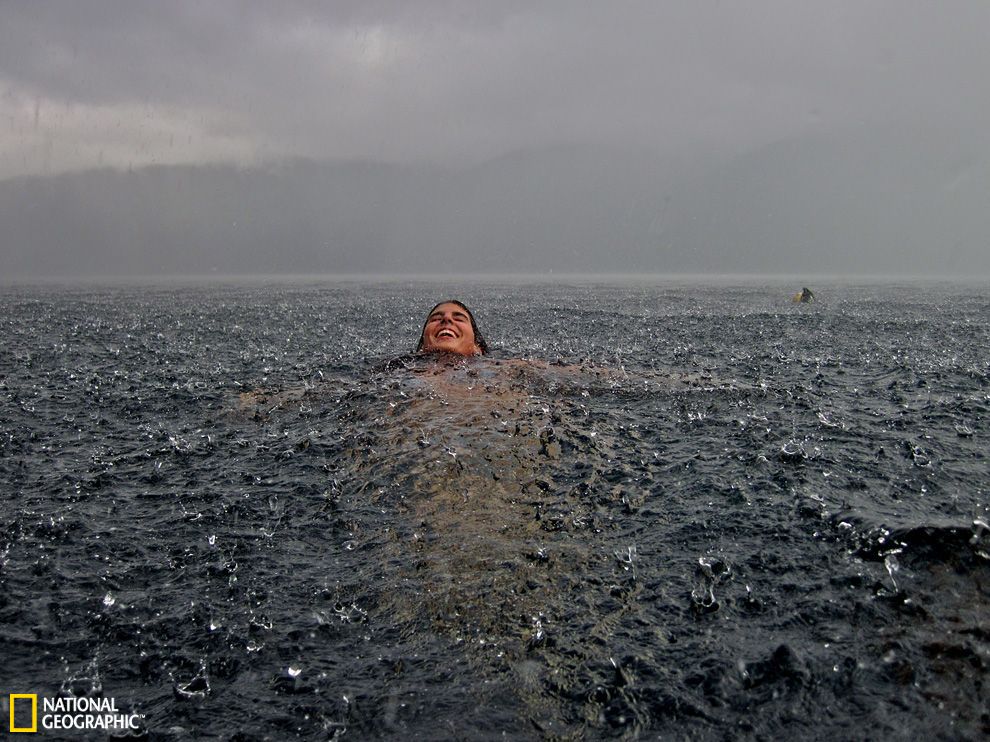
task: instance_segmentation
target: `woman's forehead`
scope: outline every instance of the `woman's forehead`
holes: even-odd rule
[[[460,305],[453,302],[443,302],[435,307],[431,312],[430,315],[446,311],[450,311],[454,313],[459,313],[469,317],[469,311]]]

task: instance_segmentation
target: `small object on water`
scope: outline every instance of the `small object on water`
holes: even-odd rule
[[[803,287],[800,291],[793,296],[792,301],[795,303],[812,303],[815,299],[813,292],[808,287]]]

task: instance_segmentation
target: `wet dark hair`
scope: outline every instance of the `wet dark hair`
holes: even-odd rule
[[[428,312],[426,321],[424,323],[420,338],[415,351],[418,353],[422,351],[425,338],[425,331],[430,317],[437,308],[442,305],[447,303],[454,304],[464,310],[469,318],[474,335],[475,342],[483,354],[488,354],[488,346],[476,323],[475,319],[472,313],[465,304],[457,300],[451,299],[439,302]]]

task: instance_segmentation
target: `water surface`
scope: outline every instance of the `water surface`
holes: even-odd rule
[[[0,298],[0,493],[4,526],[0,544],[0,684],[17,692],[103,694],[146,715],[154,739],[330,737],[525,738],[908,738],[978,739],[990,733],[985,697],[990,659],[987,410],[990,393],[990,289],[976,285],[815,285],[817,304],[793,305],[790,286],[463,284],[367,283],[5,289]],[[452,293],[469,303],[496,353],[468,363],[381,364],[413,347],[426,309]]]

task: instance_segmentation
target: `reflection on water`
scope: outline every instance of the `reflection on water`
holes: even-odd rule
[[[597,514],[583,496],[601,455],[581,399],[604,374],[574,367],[550,369],[544,364],[483,359],[416,359],[400,370],[391,369],[377,378],[377,394],[353,402],[351,422],[362,443],[362,454],[348,474],[353,485],[383,512],[387,533],[375,533],[375,556],[383,566],[375,578],[383,589],[372,620],[395,622],[409,633],[432,631],[465,649],[476,687],[486,689],[478,702],[500,703],[505,711],[522,705],[517,712],[547,732],[560,733],[575,723],[559,707],[561,701],[545,691],[560,668],[540,660],[539,650],[562,641],[555,628],[601,580],[588,569],[591,562],[615,559],[603,552]],[[601,615],[589,629],[606,641],[609,629]]]

